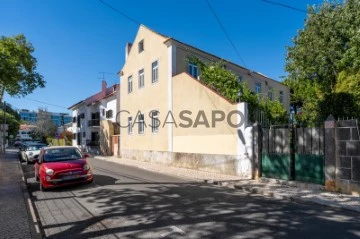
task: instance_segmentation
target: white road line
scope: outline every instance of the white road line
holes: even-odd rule
[[[37,221],[33,207],[30,199],[28,197],[28,202],[31,215],[34,223],[38,222]]]
[[[36,224],[35,223],[35,228],[37,233],[40,234],[40,230],[38,225]]]

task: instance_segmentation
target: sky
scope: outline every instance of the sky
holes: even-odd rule
[[[106,81],[108,86],[121,82],[117,74],[124,64],[126,43],[134,40],[140,23],[158,32],[260,73],[279,81],[286,75],[285,69],[286,47],[292,45],[292,39],[303,26],[307,13],[279,5],[283,4],[306,12],[307,6],[321,4],[322,0],[273,0],[277,5],[261,0],[208,0],[216,15],[211,11],[206,0],[140,0],[134,1],[112,0],[101,0],[113,8],[108,7],[99,0],[0,0],[0,36],[13,36],[22,32],[35,48],[33,55],[37,58],[38,64],[37,69],[46,82],[46,88],[39,88],[24,98],[15,98],[6,94],[4,100],[14,108],[34,110],[45,107],[48,111],[70,113],[68,107],[100,91],[102,78]],[[124,17],[121,12],[132,19]],[[218,24],[217,17],[223,27]]]

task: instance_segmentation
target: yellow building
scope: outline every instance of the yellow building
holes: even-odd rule
[[[247,108],[245,103],[232,103],[202,83],[197,66],[190,63],[187,59],[195,56],[204,62],[217,61],[222,59],[176,40],[157,33],[141,25],[133,43],[128,43],[125,49],[126,61],[120,73],[121,78],[120,111],[118,115],[121,131],[119,152],[121,157],[163,163],[170,165],[251,177],[252,165],[252,128],[246,124]],[[234,73],[258,93],[265,94],[273,98],[278,97],[287,109],[289,108],[289,91],[287,87],[274,80],[230,62],[225,62],[226,68]]]

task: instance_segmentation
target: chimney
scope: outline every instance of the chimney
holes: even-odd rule
[[[102,93],[104,97],[106,94],[106,92],[107,84],[105,80],[103,80],[102,83]]]
[[[127,43],[125,49],[125,62],[127,59],[129,54],[132,47],[132,43]]]

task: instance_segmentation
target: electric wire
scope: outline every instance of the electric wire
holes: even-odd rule
[[[228,40],[232,46],[236,54],[239,58],[243,65],[246,67],[246,65],[244,61],[240,55],[240,54],[237,48],[231,39],[225,28],[221,22],[219,18],[214,10],[211,5],[209,1],[210,0],[205,0],[210,10],[214,16],[219,25],[226,36]]]

